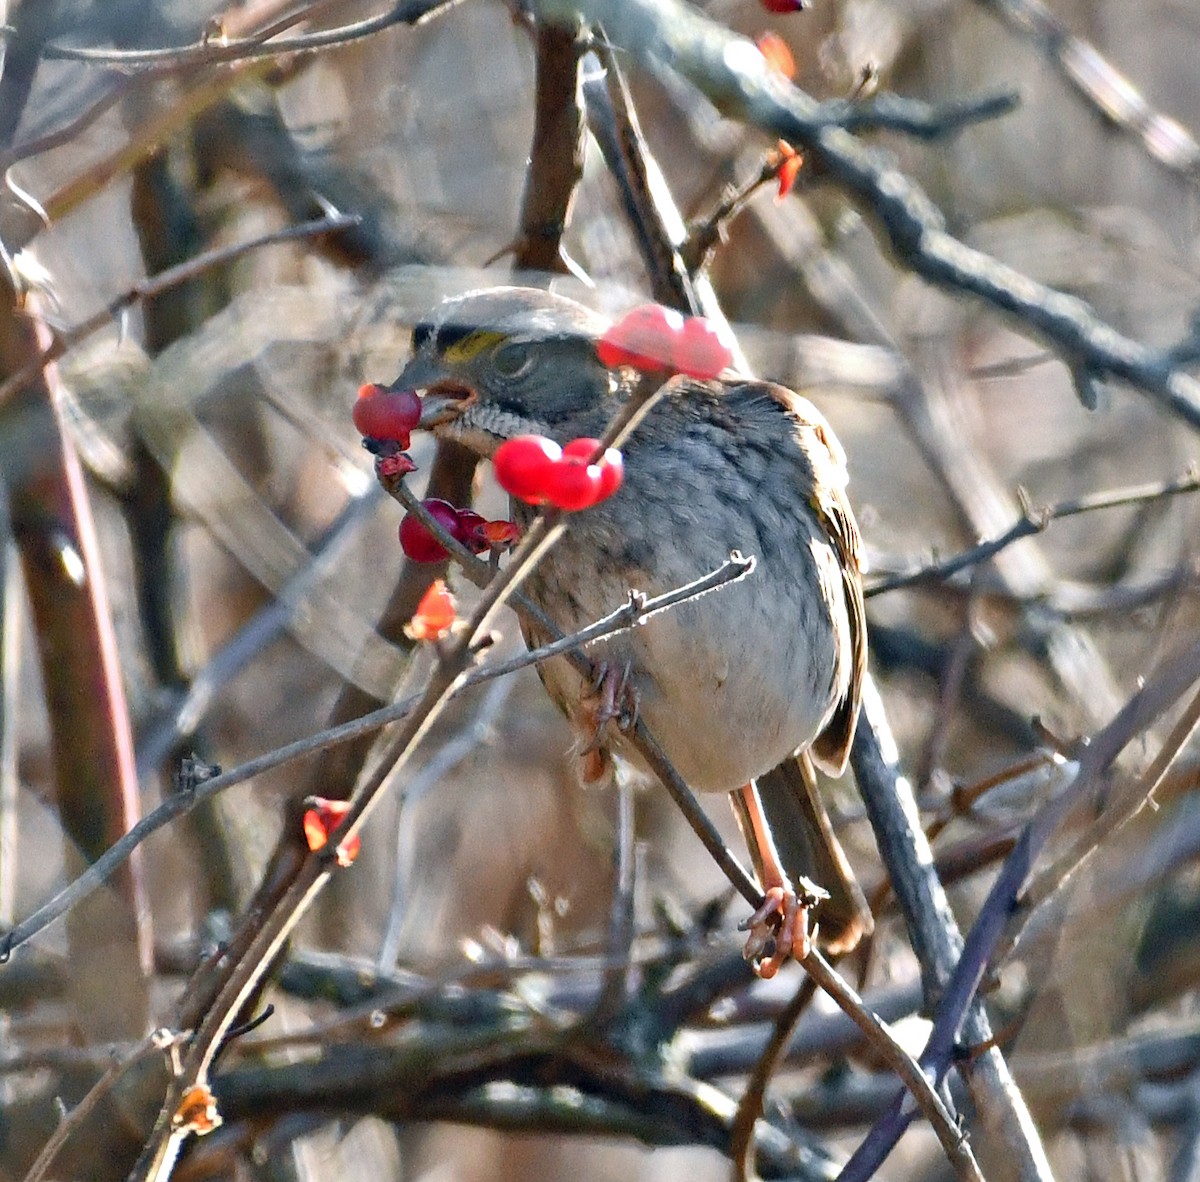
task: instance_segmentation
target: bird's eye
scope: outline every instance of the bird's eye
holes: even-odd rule
[[[534,362],[534,355],[530,345],[519,342],[508,342],[497,348],[493,355],[492,362],[496,372],[502,377],[510,380],[522,377],[529,372]]]
[[[415,353],[422,349],[432,338],[434,334],[435,326],[429,321],[417,322],[413,329],[412,334],[411,352]]]

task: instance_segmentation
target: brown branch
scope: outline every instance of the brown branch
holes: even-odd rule
[[[758,1182],[754,1159],[754,1130],[763,1111],[766,1092],[770,1079],[785,1055],[797,1022],[815,996],[817,985],[814,977],[809,973],[774,1022],[770,1039],[755,1064],[739,1101],[730,1134],[730,1155],[734,1164],[734,1182]]]
[[[195,1130],[179,1118],[184,1098],[197,1088],[207,1088],[212,1065],[244,1008],[299,921],[325,885],[338,863],[336,851],[355,838],[388,784],[395,781],[489,641],[490,623],[527,573],[555,543],[565,530],[560,513],[552,510],[538,514],[513,554],[509,565],[491,577],[456,639],[436,645],[438,658],[414,709],[408,714],[365,781],[359,784],[348,800],[346,814],[319,850],[308,850],[269,911],[251,910],[241,925],[248,938],[241,956],[229,957],[229,967],[213,999],[203,1011],[144,1151],[130,1176],[132,1182],[165,1182],[184,1139]]]
[[[161,1055],[174,1053],[179,1041],[178,1036],[171,1036],[163,1031],[155,1031],[128,1052],[113,1060],[81,1100],[61,1119],[21,1182],[42,1182],[72,1135],[83,1130],[88,1117],[105,1098],[122,1084],[130,1072],[145,1060]]]
[[[574,193],[582,177],[584,155],[583,114],[580,102],[580,66],[583,44],[578,24],[571,27],[539,22],[536,33],[535,122],[521,208],[519,236],[513,259],[517,270],[559,274],[568,271],[562,256],[562,238],[569,219]]]
[[[688,312],[710,314],[711,310],[702,307],[682,251],[686,241],[686,229],[660,170],[645,141],[619,60],[605,37],[598,35],[593,50],[603,72],[603,79],[589,79],[585,84],[589,123],[620,192],[626,215],[650,278],[651,293],[659,303]]]
[[[55,794],[65,837],[87,862],[94,862],[135,823],[139,806],[131,728],[90,500],[75,447],[59,411],[62,396],[54,367],[40,366],[47,339],[43,322],[18,307],[16,293],[0,279],[0,373],[31,373],[0,416],[6,438],[28,442],[6,465],[4,474],[13,528],[22,562],[38,645],[50,724]],[[125,865],[108,895],[97,896],[75,914],[67,930],[73,964],[71,983],[77,1019],[96,1040],[142,1034],[149,1020],[146,976],[150,970],[150,929],[140,863]],[[120,1007],[104,1004],[116,996]]]

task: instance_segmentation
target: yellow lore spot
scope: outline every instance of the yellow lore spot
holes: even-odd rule
[[[447,361],[453,364],[460,364],[470,361],[484,351],[506,340],[505,334],[492,330],[477,330],[459,341],[452,344],[445,349],[444,356]]]

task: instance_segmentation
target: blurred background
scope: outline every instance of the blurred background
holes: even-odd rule
[[[4,292],[0,410],[4,553],[0,762],[0,926],[24,919],[140,815],[188,785],[179,767],[228,769],[418,688],[429,666],[399,631],[433,571],[408,567],[395,538],[402,510],[379,491],[349,414],[359,384],[391,381],[405,360],[412,323],[444,295],[509,281],[532,253],[520,227],[530,196],[539,43],[530,12],[492,0],[396,5],[20,0],[6,9],[0,94]],[[175,1177],[261,1179],[726,1178],[732,1109],[800,970],[757,984],[738,956],[744,908],[660,790],[635,795],[635,935],[624,1022],[591,1023],[611,916],[618,800],[574,782],[568,729],[529,670],[459,697],[366,827],[360,860],[321,895],[267,993],[274,1015],[222,1056],[216,1086],[226,1124],[188,1147]],[[953,577],[871,595],[871,664],[959,920],[966,927],[1017,829],[1065,780],[1081,747],[1196,630],[1200,505],[1169,490],[1197,461],[1196,432],[1137,389],[1104,383],[1093,411],[1076,397],[1071,365],[1016,320],[916,278],[893,260],[872,216],[806,161],[789,196],[770,177],[724,227],[707,272],[753,371],[806,392],[829,418],[849,455],[851,493],[876,581],[994,538],[1032,510],[1131,486],[1150,486],[1135,503],[1070,516]],[[1035,279],[1086,299],[1112,328],[1186,366],[1196,362],[1200,253],[1200,9],[1185,0],[1054,0],[1052,10],[1014,0],[817,0],[807,12],[776,13],[750,0],[714,0],[706,16],[754,39],[770,32],[791,50],[796,85],[816,98],[863,103],[891,93],[936,104],[1011,93],[1013,110],[932,138],[867,131],[939,205],[953,234]],[[1060,1179],[1200,1179],[1200,819],[1195,745],[1183,749],[1148,809],[1102,847],[1032,926],[990,985],[992,1021]],[[41,933],[0,971],[0,1178],[23,1178],[67,1111],[154,1026],[178,1024],[189,976],[236,928],[300,796],[346,797],[369,754],[354,745],[268,770],[170,825],[104,893]],[[895,1092],[895,1080],[816,999],[768,1093],[762,1175],[829,1178]],[[647,146],[682,217],[698,222],[762,171],[775,140],[720,113],[672,68],[616,51]],[[589,133],[555,275],[521,273],[616,315],[657,292],[606,155]],[[841,969],[920,1050],[920,979],[850,776],[828,788],[839,829],[878,914],[876,937]],[[162,1087],[100,1137],[83,1116],[44,1177],[125,1177]],[[102,314],[137,283],[203,253],[333,214],[358,217],[356,225],[226,258],[154,297]],[[417,489],[431,470],[466,486],[485,516],[508,516],[488,471],[456,473],[427,440],[414,444]],[[930,1133],[915,1127],[879,1176],[934,1180],[953,1176]],[[1113,766],[1111,792],[1137,780],[1170,729],[1157,718]],[[333,31],[329,45],[220,56],[220,47],[271,29],[283,40]],[[23,371],[57,335],[68,345],[46,382]],[[585,94],[605,87],[601,59],[585,57]],[[740,851],[721,801],[709,811]],[[499,651],[522,647],[510,618]]]

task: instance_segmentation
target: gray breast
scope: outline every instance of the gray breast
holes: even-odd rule
[[[567,535],[528,580],[526,591],[568,631],[583,627],[623,603],[631,587],[653,595],[676,588],[720,566],[733,548],[757,558],[757,569],[745,579],[659,615],[637,629],[590,648],[589,656],[630,667],[641,715],[679,770],[697,791],[731,791],[813,740],[828,720],[846,684],[848,663],[837,654],[836,625],[847,628],[838,585],[836,556],[810,514],[802,492],[804,459],[786,436],[741,449],[736,463],[729,457],[727,431],[716,423],[689,420],[681,433],[650,429],[626,449],[626,483],[614,499],[572,518]],[[582,687],[567,668],[544,671],[549,691],[569,713]],[[786,432],[789,424],[780,411],[777,429]]]

